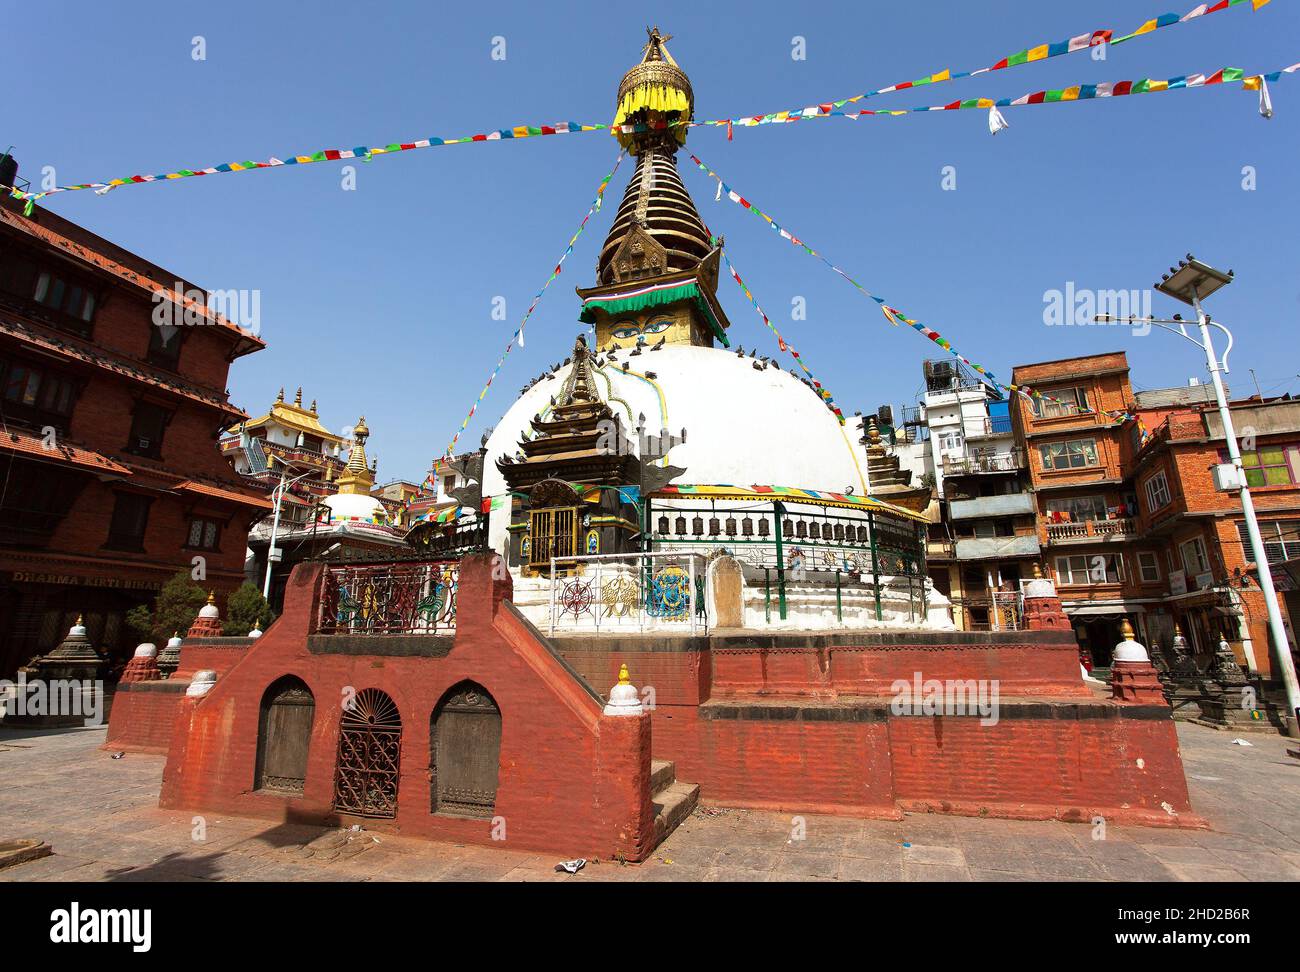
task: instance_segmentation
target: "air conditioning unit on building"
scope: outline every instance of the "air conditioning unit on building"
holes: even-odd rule
[[[1221,463],[1211,467],[1215,491],[1240,491],[1242,483],[1238,468],[1232,463]]]

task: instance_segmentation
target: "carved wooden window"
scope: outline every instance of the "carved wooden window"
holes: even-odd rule
[[[501,711],[486,690],[472,682],[462,682],[450,689],[440,702],[431,717],[430,742],[431,812],[482,817],[490,817],[494,813],[499,774],[501,727]]]
[[[571,558],[579,551],[578,530],[581,522],[576,508],[553,508],[531,511],[529,533],[531,544],[528,554],[529,565],[533,567],[549,567],[551,557]]]
[[[304,682],[294,676],[285,676],[269,686],[263,696],[260,709],[255,788],[300,795],[304,790],[310,740],[314,717],[314,697]]]

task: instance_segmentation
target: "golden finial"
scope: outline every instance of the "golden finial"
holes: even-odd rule
[[[630,675],[626,663],[621,664],[618,676],[618,685],[630,685]]]
[[[1127,641],[1135,640],[1135,631],[1128,617],[1124,617],[1121,622],[1120,627],[1121,638]]]
[[[867,434],[872,444],[877,446],[881,439],[880,433],[876,423],[876,418],[872,415],[868,420],[868,425]]]
[[[1174,631],[1175,637],[1182,637],[1183,633],[1179,622],[1175,622]]]
[[[79,611],[75,624],[77,626],[83,626],[84,624],[83,616]]]
[[[302,401],[302,387],[298,386],[294,402],[295,406],[301,407]]]
[[[260,629],[260,614],[255,620],[253,627],[255,629]]]
[[[317,400],[313,399],[310,407],[310,411],[313,415],[317,414]]]
[[[282,385],[278,393],[276,400],[277,403],[284,403],[284,388]]]
[[[210,591],[207,598],[206,602],[209,606],[215,604],[215,593]]]
[[[1041,566],[1039,562],[1034,562],[1032,566],[1033,566],[1033,575],[1035,579],[1042,579],[1042,573]]]

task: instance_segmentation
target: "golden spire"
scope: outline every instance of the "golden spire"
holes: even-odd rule
[[[294,402],[294,405],[300,408],[302,404],[302,387],[298,386]]]
[[[364,446],[369,434],[369,430],[362,415],[358,420],[353,430],[354,443],[349,452],[349,456],[344,473],[338,480],[338,492],[345,494],[369,494],[374,484],[374,473],[369,466]]]
[[[313,399],[310,407],[310,411],[313,415],[317,415],[317,400]]]
[[[282,404],[284,401],[284,397],[285,391],[282,385],[277,395],[276,402]]]
[[[206,602],[209,606],[215,603],[215,596],[214,592],[210,591],[207,598]]]
[[[630,674],[627,665],[625,664],[621,664],[618,676],[618,685],[626,685],[630,684]]]
[[[1124,617],[1121,622],[1120,627],[1121,638],[1124,640],[1134,640],[1135,636],[1135,631],[1128,617]]]

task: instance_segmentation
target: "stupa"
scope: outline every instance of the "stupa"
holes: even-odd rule
[[[637,165],[598,256],[593,286],[577,288],[581,319],[593,336],[579,335],[570,356],[529,384],[486,439],[479,486],[465,514],[489,507],[488,545],[504,555],[516,579],[516,602],[535,623],[556,621],[555,596],[579,623],[588,591],[554,592],[553,572],[584,576],[602,556],[649,553],[675,569],[692,564],[701,603],[712,564],[725,555],[742,565],[742,624],[799,628],[856,625],[946,623],[946,604],[929,586],[924,565],[923,503],[895,503],[897,462],[880,444],[853,431],[793,363],[731,346],[729,319],[717,296],[722,243],[710,234],[680,176],[676,161],[694,111],[692,84],[653,28],[640,58],[618,86],[616,125]]]

